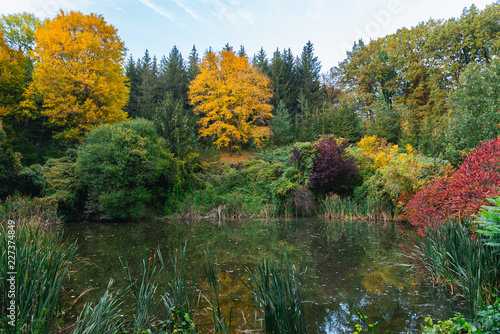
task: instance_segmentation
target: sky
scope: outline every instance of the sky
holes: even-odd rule
[[[243,45],[250,58],[263,47],[269,59],[277,48],[281,50],[290,48],[294,56],[299,56],[305,44],[310,40],[313,44],[315,53],[322,66],[322,72],[326,72],[345,58],[346,52],[351,49],[354,41],[361,38],[366,41],[390,34],[403,27],[409,28],[430,19],[447,19],[460,16],[464,8],[475,4],[480,10],[493,1],[440,0],[283,0],[0,0],[0,14],[10,14],[24,12],[33,13],[42,19],[55,17],[60,10],[76,10],[86,13],[96,13],[102,15],[108,24],[114,25],[127,49],[127,56],[141,59],[146,49],[159,59],[168,55],[175,44],[186,60],[194,44],[200,56],[210,47],[214,50],[221,50],[227,42],[237,50]]]

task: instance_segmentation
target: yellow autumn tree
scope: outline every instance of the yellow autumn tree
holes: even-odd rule
[[[112,124],[126,119],[126,114],[123,109],[128,99],[129,89],[126,84],[127,80],[122,66],[125,55],[125,48],[114,27],[106,23],[102,16],[94,14],[85,15],[80,12],[61,12],[52,20],[48,20],[36,30],[34,38],[36,46],[32,53],[35,65],[32,83],[27,92],[28,99],[25,104],[26,109],[37,109],[41,103],[41,113],[57,133],[55,137],[75,142],[81,141],[84,134],[95,126],[103,123]]]
[[[26,84],[26,70],[25,72],[26,59],[21,51],[11,49],[6,43],[4,37],[4,32],[0,30],[0,122],[3,117],[11,116],[19,106]]]
[[[272,117],[272,106],[267,103],[272,95],[268,78],[255,68],[251,67],[246,57],[237,55],[231,50],[225,50],[218,53],[207,52],[200,67],[201,72],[190,84],[188,95],[190,103],[194,106],[194,110],[200,117],[199,123],[201,126],[200,137],[211,137],[215,139],[214,143],[218,148],[227,147],[231,150],[239,149],[237,144],[252,141],[259,147],[269,138],[272,133],[269,126],[269,122]]]

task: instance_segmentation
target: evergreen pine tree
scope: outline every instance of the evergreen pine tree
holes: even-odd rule
[[[200,72],[199,66],[200,60],[195,46],[194,44],[191,52],[188,58],[188,63],[187,74],[188,80],[189,82],[193,80]]]
[[[276,145],[280,146],[288,144],[292,142],[293,138],[292,127],[292,123],[287,109],[283,101],[280,101],[276,110],[276,114],[271,120],[271,129],[273,132],[273,141]]]
[[[160,75],[161,96],[162,100],[166,93],[170,92],[175,100],[180,100],[183,104],[187,105],[188,76],[182,56],[176,46],[174,46],[169,54],[168,58],[164,59],[162,62],[162,67]]]
[[[319,105],[321,93],[320,88],[320,76],[321,66],[317,57],[313,54],[314,49],[312,44],[309,40],[304,47],[300,58],[297,59],[297,73],[299,82],[298,85],[309,105]]]
[[[252,64],[253,66],[258,68],[261,72],[267,75],[269,75],[269,62],[267,58],[267,56],[262,46],[261,48],[257,54],[253,56],[252,60]]]

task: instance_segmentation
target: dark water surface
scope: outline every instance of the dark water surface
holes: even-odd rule
[[[165,258],[170,251],[180,248],[186,241],[190,276],[197,261],[198,288],[207,288],[201,268],[204,248],[210,244],[220,266],[221,300],[227,313],[232,295],[235,332],[250,332],[260,326],[255,324],[255,308],[248,291],[240,281],[249,279],[245,268],[255,269],[259,260],[264,257],[279,259],[281,255],[288,251],[292,263],[304,262],[308,269],[304,287],[301,291],[309,333],[352,333],[357,320],[350,317],[350,305],[362,312],[372,322],[379,321],[381,333],[419,332],[425,316],[444,318],[450,316],[451,306],[443,300],[438,300],[431,286],[424,281],[424,277],[412,270],[410,261],[401,254],[405,245],[401,236],[404,227],[393,223],[381,224],[346,221],[327,221],[320,219],[302,219],[286,220],[270,219],[219,223],[207,221],[193,223],[156,221],[125,223],[73,223],[61,225],[65,235],[71,240],[78,240],[78,254],[90,262],[71,276],[70,293],[76,295],[89,288],[96,288],[85,294],[80,301],[97,301],[102,294],[110,278],[114,279],[118,288],[124,286],[125,282],[120,259],[122,249],[131,264],[136,264],[142,251],[146,248],[151,255],[159,247]],[[200,315],[197,323],[204,323]]]

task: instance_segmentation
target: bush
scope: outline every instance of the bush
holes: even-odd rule
[[[333,192],[342,195],[347,194],[351,192],[356,182],[356,178],[358,171],[353,157],[347,155],[346,150],[348,144],[347,140],[342,139],[338,139],[333,136],[325,136],[316,142],[314,146],[318,153],[313,159],[313,164],[312,171],[309,178],[310,187],[315,191],[324,194]]]
[[[77,166],[82,184],[89,189],[90,210],[95,206],[96,212],[101,218],[117,219],[139,218],[142,214],[147,205],[155,201],[159,203],[165,198],[169,189],[176,188],[180,182],[178,161],[166,150],[164,141],[157,133],[152,122],[142,119],[136,119],[129,122],[123,122],[112,125],[102,125],[90,132],[84,144],[81,145],[78,151]]]
[[[487,203],[487,197],[497,197],[500,193],[500,137],[489,141],[480,143],[476,149],[471,152],[457,171],[449,177],[445,177],[433,182],[418,192],[408,204],[404,217],[414,225],[421,229],[429,224],[441,223],[446,219],[463,219],[475,215],[483,205]]]
[[[43,177],[46,183],[44,191],[47,199],[57,204],[57,209],[59,214],[66,218],[74,216],[83,211],[86,195],[77,171],[76,157],[67,156],[57,159],[49,159],[44,166]]]

